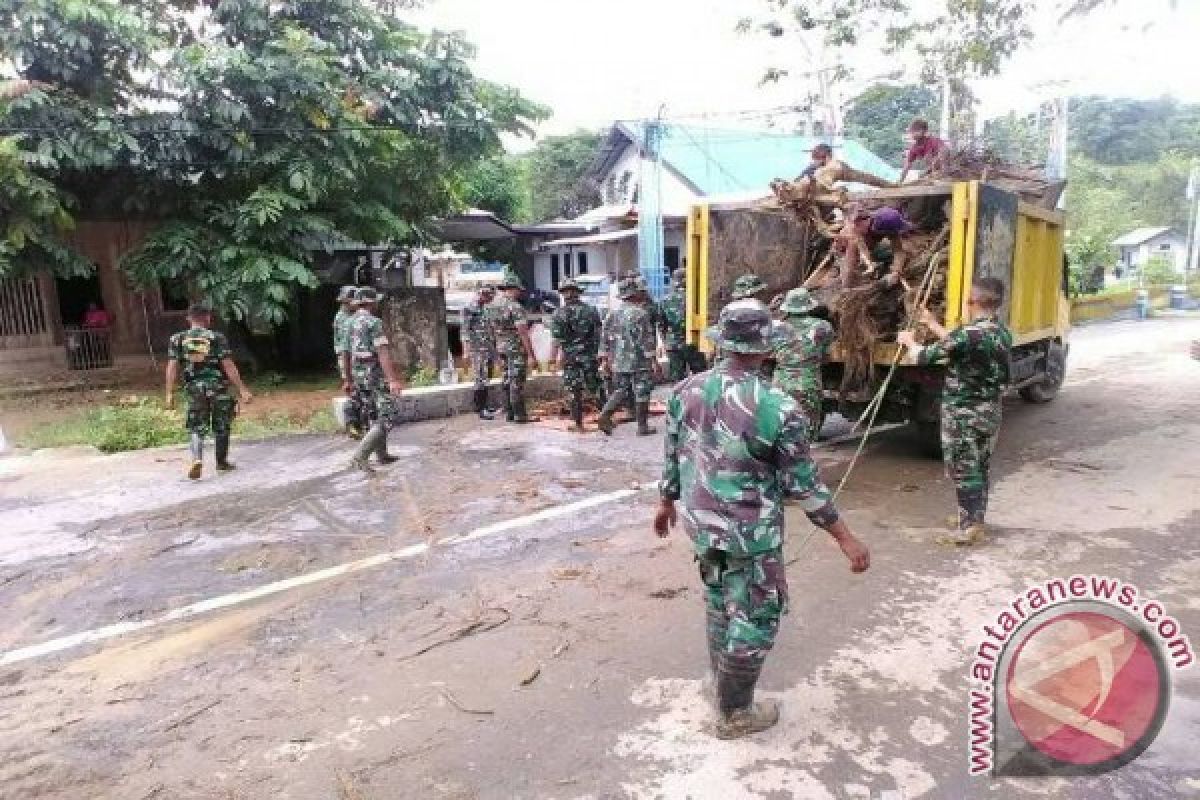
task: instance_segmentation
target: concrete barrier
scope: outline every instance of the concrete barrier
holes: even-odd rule
[[[404,391],[398,401],[401,420],[406,423],[447,417],[473,412],[474,383],[457,383],[453,384],[413,388]],[[561,375],[537,374],[529,377],[526,387],[526,398],[531,401],[543,400],[562,391]],[[500,381],[494,378],[489,384],[489,395],[493,406],[500,407]]]

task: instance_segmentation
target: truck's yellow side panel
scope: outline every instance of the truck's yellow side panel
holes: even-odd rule
[[[1064,336],[1069,322],[1061,310],[1063,266],[1062,262],[1064,225],[1060,214],[1021,204],[1018,213],[1013,284],[1011,290],[1009,324],[1017,344]]]
[[[972,213],[977,204],[977,185],[959,182],[953,186],[951,213],[950,259],[947,268],[946,303],[946,317],[944,323],[949,329],[957,326],[966,315],[967,288],[970,284],[970,274],[973,270],[974,246],[976,235],[975,215]]]
[[[686,289],[687,323],[686,340],[706,353],[711,351],[713,345],[702,335],[709,325],[707,304],[708,292],[709,236],[710,209],[707,203],[693,206],[687,222],[687,284]]]

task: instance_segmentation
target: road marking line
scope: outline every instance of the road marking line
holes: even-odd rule
[[[419,543],[401,549],[330,567],[268,584],[252,589],[211,598],[173,610],[152,619],[117,623],[62,637],[0,654],[1,667],[174,622],[242,604],[265,597],[422,555],[430,550],[428,543]],[[633,489],[620,490],[541,510],[532,514],[481,527],[468,533],[439,539],[436,545],[451,546],[480,539],[514,529],[570,515],[615,501],[627,499],[654,487],[648,485]]]

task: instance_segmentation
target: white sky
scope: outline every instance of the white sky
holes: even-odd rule
[[[735,33],[737,18],[762,7],[759,0],[429,0],[425,8],[404,15],[421,27],[464,31],[479,50],[475,66],[479,75],[520,88],[527,96],[553,109],[554,116],[540,127],[541,135],[608,126],[613,120],[652,116],[665,103],[667,116],[703,121],[695,115],[712,114],[709,125],[760,124],[760,119],[738,121],[732,112],[765,109],[796,102],[805,90],[795,81],[761,89],[757,85],[766,67],[802,63],[796,41]],[[1006,66],[1003,78],[975,84],[986,117],[1028,108],[1057,92],[1153,97],[1169,94],[1184,100],[1200,101],[1200,0],[1119,0],[1116,7],[1059,25],[1053,12],[1059,0],[1042,0],[1039,39]],[[846,88],[851,93],[875,76],[903,67],[874,48],[863,47],[848,60],[858,75],[858,84]]]

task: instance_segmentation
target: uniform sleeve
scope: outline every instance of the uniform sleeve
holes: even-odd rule
[[[678,391],[672,393],[667,405],[666,426],[664,449],[664,464],[659,487],[660,495],[665,499],[679,500],[681,492],[679,455],[680,436],[682,431],[682,403]]]
[[[174,334],[169,338],[167,349],[167,355],[168,359],[179,362],[184,362],[181,344],[181,334]]]
[[[564,306],[555,311],[551,319],[550,326],[550,331],[553,338],[562,343],[566,338]]]
[[[655,322],[658,312],[656,310],[647,314],[642,324],[641,333],[641,343],[644,353],[652,360],[655,356],[657,345]]]
[[[823,361],[828,357],[835,339],[835,333],[833,327],[829,322],[822,320],[816,329],[814,336],[816,343],[816,349]]]
[[[372,344],[377,348],[383,346],[389,346],[390,343],[385,331],[382,320],[374,318],[371,323],[371,328],[370,332]]]
[[[944,365],[960,359],[965,352],[969,343],[968,336],[964,328],[960,327],[951,332],[941,341],[924,347],[917,353],[916,362],[918,366]]]
[[[512,302],[509,312],[513,326],[519,329],[524,328],[528,328],[529,324],[528,316],[525,310],[519,303]]]
[[[776,464],[781,473],[785,495],[796,501],[814,525],[827,528],[839,520],[839,514],[834,504],[830,490],[822,483],[817,466],[811,457],[808,444],[808,421],[793,404],[781,411],[785,415],[776,441]]]
[[[212,356],[219,361],[232,357],[232,352],[226,336],[222,333],[214,333],[213,351]]]

